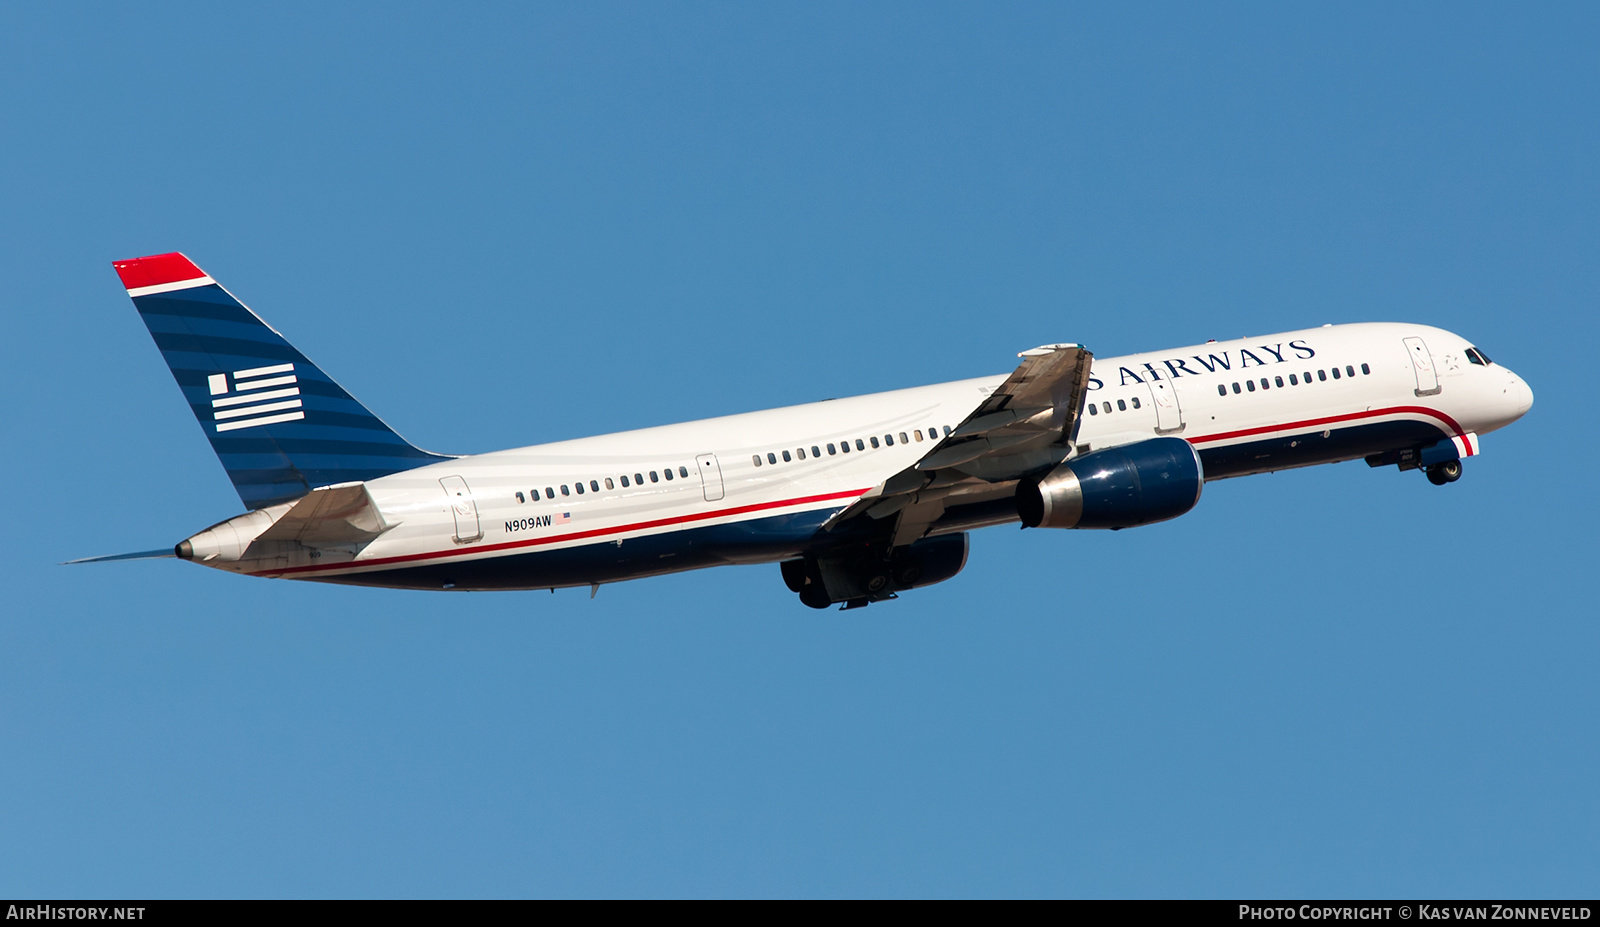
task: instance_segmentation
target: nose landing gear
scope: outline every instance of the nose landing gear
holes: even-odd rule
[[[1434,485],[1440,486],[1454,482],[1462,476],[1462,466],[1460,460],[1448,460],[1425,468],[1427,479]]]

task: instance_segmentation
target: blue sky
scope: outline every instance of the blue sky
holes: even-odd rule
[[[1592,896],[1600,863],[1600,682],[1595,677],[1593,352],[1600,281],[1600,76],[1593,5],[950,5],[660,5],[13,5],[0,12],[0,270],[7,280],[2,473],[19,495],[0,544],[0,896],[546,896],[553,895]],[[183,249],[409,439],[437,451],[466,453],[1003,371],[1031,345],[1077,340],[1106,355],[1345,321],[1412,320],[1461,332],[1532,383],[1538,402],[1450,487],[1356,463],[1211,484],[1191,515],[1123,533],[979,531],[963,575],[866,612],[814,612],[793,601],[773,567],[728,568],[556,595],[406,593],[248,580],[169,561],[64,568],[69,557],[166,546],[240,507],[111,269],[111,260]]]

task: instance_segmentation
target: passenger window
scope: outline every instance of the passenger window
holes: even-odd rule
[[[1256,386],[1254,380],[1246,380],[1245,383],[1246,389],[1251,392],[1256,391]]]
[[[1131,400],[1132,407],[1135,409],[1141,409],[1141,404],[1139,397],[1132,397]]]
[[[813,458],[819,458],[823,455],[819,447],[815,445],[811,447],[811,453]]]
[[[595,492],[600,492],[600,487],[598,481],[592,479],[589,484],[592,491]]]
[[[1227,389],[1225,385],[1219,384],[1217,388],[1218,390],[1219,396],[1227,396]]]
[[[887,434],[883,437],[885,441],[888,446],[894,446],[894,438],[892,434]]]
[[[608,477],[604,479],[605,487],[608,490],[615,490],[615,485],[612,478]]]
[[[802,460],[806,460],[806,451],[802,446],[801,448],[797,448],[796,453],[798,459]]]
[[[880,443],[878,438],[876,436],[872,436],[869,440],[872,448],[876,449],[880,447]]]
[[[1347,365],[1345,369],[1346,375],[1354,378],[1355,374],[1353,366]]]
[[[515,496],[517,503],[522,504],[525,502],[525,497],[523,491],[516,491]]]
[[[578,482],[573,485],[578,495],[581,495],[585,493],[585,488],[582,482]]]
[[[768,463],[773,464],[777,464],[777,459],[775,453],[771,452],[768,452],[767,457]]]
[[[1262,390],[1267,390],[1270,386],[1269,380],[1263,376],[1260,381],[1261,386]]]
[[[1112,407],[1111,402],[1107,401],[1102,403],[1102,407],[1104,412],[1108,414],[1112,413]]]
[[[1090,415],[1098,415],[1098,408],[1097,404],[1093,403],[1089,403],[1087,406],[1087,410]]]
[[[651,483],[658,483],[659,481],[658,475],[657,471],[649,471],[649,477]]]
[[[1337,367],[1333,367],[1331,371],[1333,379],[1338,380],[1341,376],[1340,371]]]
[[[689,474],[686,467],[687,466],[680,466],[678,469],[679,475],[684,478],[688,478]]]
[[[945,425],[947,426],[943,426],[943,432],[945,436],[949,436],[952,430],[951,426]]]
[[[752,456],[753,464],[755,467],[759,467],[762,465],[762,461],[760,455],[758,454]]]
[[[1298,385],[1298,380],[1296,374],[1289,374],[1289,385]]]
[[[840,446],[841,452],[848,454],[851,450],[851,445],[848,439],[841,442]]]
[[[782,451],[782,459],[786,462],[791,462],[792,458],[791,453],[787,450]]]
[[[833,443],[829,443],[827,446],[827,451],[830,456],[836,455],[836,445]]]
[[[1317,376],[1319,381],[1327,381],[1326,371],[1319,369],[1317,372]]]
[[[663,474],[666,480],[670,481],[674,479],[674,474],[672,469],[669,467],[664,469]]]
[[[1127,407],[1125,400],[1119,399],[1116,402],[1118,411],[1126,411]]]
[[[628,475],[624,475],[620,476],[620,479],[622,487],[627,488],[630,486]]]
[[[1232,384],[1232,392],[1235,394],[1239,394],[1241,391],[1240,385],[1237,381]]]
[[[553,499],[555,496],[555,490],[551,487],[546,487],[545,491],[545,495],[547,499]]]
[[[865,445],[862,439],[858,438],[855,441],[855,446],[858,451],[865,450]],[[874,446],[876,446],[876,439],[874,439]]]
[[[568,485],[564,484],[560,486],[561,496],[571,496]]]
[[[915,429],[912,433],[916,441],[920,442],[924,440],[923,432],[919,429]]]
[[[1285,386],[1282,376],[1274,377],[1274,382],[1275,386],[1281,388]]]
[[[906,433],[902,432],[899,435],[899,439],[902,444],[909,443]]]
[[[634,482],[641,487],[644,483],[644,479],[643,475],[639,473],[634,473]]]
[[[1302,380],[1306,385],[1310,385],[1312,381],[1312,377],[1311,372],[1307,371],[1302,374]]]
[[[1370,375],[1370,366],[1366,363],[1361,364],[1361,370],[1363,375]]]

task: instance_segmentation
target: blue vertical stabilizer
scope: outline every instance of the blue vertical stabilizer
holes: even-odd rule
[[[368,480],[450,458],[413,447],[184,256],[174,253],[114,262],[118,274],[246,507],[257,508],[293,500],[316,488],[338,483]]]

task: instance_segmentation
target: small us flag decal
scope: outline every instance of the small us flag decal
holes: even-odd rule
[[[300,392],[292,363],[234,371],[231,375],[219,372],[208,377],[216,431],[223,432],[276,423],[304,419],[305,411],[287,411],[301,409]]]

